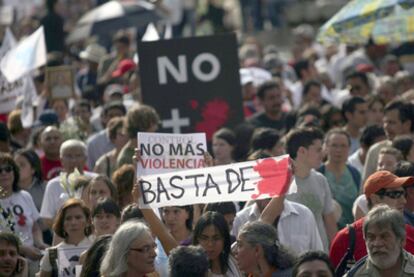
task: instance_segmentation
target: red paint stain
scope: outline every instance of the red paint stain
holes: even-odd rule
[[[291,172],[289,168],[289,158],[287,157],[279,161],[277,161],[272,158],[265,159],[258,162],[256,166],[253,167],[254,171],[258,172],[262,179],[257,182],[257,194],[252,194],[252,199],[256,199],[262,195],[267,195],[271,197],[282,195],[284,195],[288,190],[291,178]]]
[[[221,99],[214,99],[209,101],[203,106],[201,114],[203,120],[195,124],[195,130],[199,132],[205,132],[208,141],[210,141],[215,131],[224,125],[228,121],[230,110],[229,104],[225,101]]]
[[[197,100],[190,100],[189,103],[190,107],[194,110],[198,108],[199,104]]]

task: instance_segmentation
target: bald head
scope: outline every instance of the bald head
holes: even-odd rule
[[[59,158],[59,150],[62,143],[63,139],[62,133],[59,131],[57,127],[53,126],[48,126],[42,131],[40,139],[41,146],[45,154],[46,158],[54,160],[58,160]]]

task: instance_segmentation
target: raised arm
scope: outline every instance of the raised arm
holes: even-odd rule
[[[154,234],[160,241],[167,255],[169,255],[171,250],[179,245],[178,243],[170,233],[167,229],[163,222],[162,222],[151,208],[146,209],[140,209],[143,215],[150,228]],[[133,188],[132,194],[137,204],[139,202],[140,196],[141,194],[138,181],[137,181]]]
[[[271,200],[266,206],[262,212],[260,218],[260,220],[266,223],[273,225],[273,224],[276,219],[276,218],[280,216],[284,208],[284,202],[285,196],[278,196],[271,199]]]

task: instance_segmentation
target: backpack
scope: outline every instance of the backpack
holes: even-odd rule
[[[340,262],[335,270],[335,276],[340,277],[341,277],[346,273],[354,266],[355,262],[355,260],[353,256],[355,247],[356,232],[354,226],[353,228],[352,224],[348,224],[347,226],[349,233],[349,241],[347,251],[341,259]]]

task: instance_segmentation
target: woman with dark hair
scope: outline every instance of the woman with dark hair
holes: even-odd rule
[[[204,213],[208,212],[209,211],[213,212],[217,212],[223,215],[228,225],[230,231],[231,230],[232,230],[233,223],[237,212],[235,203],[231,202],[219,202],[215,203],[211,203],[207,204],[204,208]],[[233,236],[232,241],[233,243],[235,240]]]
[[[225,277],[242,276],[236,264],[235,260],[231,255],[231,242],[230,235],[227,223],[224,217],[220,213],[214,212],[206,212],[201,216],[194,229],[193,236],[193,245],[200,245],[206,250],[210,264],[210,277],[227,276]]]
[[[67,200],[59,210],[53,225],[53,231],[60,237],[65,240],[53,247],[47,249],[41,261],[40,268],[40,277],[57,276],[63,276],[63,272],[70,272],[69,276],[74,276],[75,266],[79,264],[79,260],[81,253],[90,247],[92,243],[88,236],[91,234],[91,226],[90,211],[85,205],[82,200],[72,198]],[[70,264],[66,265],[60,263],[59,255],[65,255]]]
[[[253,133],[251,140],[251,153],[257,151],[261,151],[271,156],[278,156],[284,154],[283,146],[280,142],[280,137],[278,133],[275,129],[269,128],[257,128]]]
[[[414,162],[414,137],[411,135],[400,135],[402,136],[398,136],[393,140],[392,147],[393,147],[401,151],[404,160],[411,162]]]
[[[193,221],[193,206],[170,206],[168,207],[162,207],[161,212],[162,218],[167,228],[176,241],[183,245],[189,245],[191,240],[192,227]]]
[[[82,270],[80,276],[83,277],[100,277],[100,269],[101,263],[110,242],[112,238],[112,235],[103,235],[97,239],[86,253],[85,262],[83,263]]]
[[[118,198],[118,193],[116,188],[111,181],[106,175],[99,175],[97,176],[92,178],[90,182],[89,181],[88,192],[88,203],[90,207],[88,207],[92,210],[94,209],[97,203],[100,199],[108,198],[112,198],[116,202]]]
[[[110,198],[106,198],[99,201],[93,210],[91,216],[92,224],[94,233],[90,238],[95,240],[96,242],[100,237],[114,234],[120,225],[121,212],[118,205],[115,201]],[[88,249],[81,254],[80,259],[80,263],[84,264],[87,255]]]
[[[18,185],[20,189],[28,191],[32,197],[38,211],[40,211],[44,193],[46,185],[43,181],[42,178],[41,163],[39,158],[36,153],[32,150],[28,149],[23,149],[16,151],[14,159],[19,168],[19,181]]]
[[[112,234],[116,231],[120,224],[121,212],[119,207],[115,201],[109,198],[104,199],[99,201],[92,212],[92,223],[94,227],[94,235],[97,237],[108,234]]]
[[[213,134],[212,143],[212,147],[214,159],[214,165],[223,165],[235,162],[234,161],[233,153],[236,143],[236,137],[233,131],[227,128],[221,128]]]
[[[26,191],[20,190],[19,185],[19,169],[11,155],[4,153],[0,153],[0,232],[11,232],[17,235],[22,240],[22,245],[20,253],[31,261],[38,261],[41,257],[40,250],[48,246],[43,243],[42,233],[38,223],[40,218],[39,213],[30,194]],[[36,270],[36,263],[30,263],[31,270]]]
[[[246,273],[248,277],[260,277],[264,276],[279,277],[290,277],[292,273],[292,269],[294,262],[294,257],[279,243],[276,229],[271,225],[258,221],[245,224],[238,234],[237,242],[236,257],[240,270]]]
[[[321,126],[324,132],[328,131],[332,128],[341,127],[343,126],[345,121],[342,114],[341,110],[331,105],[327,104],[328,105],[324,105],[321,109]]]

